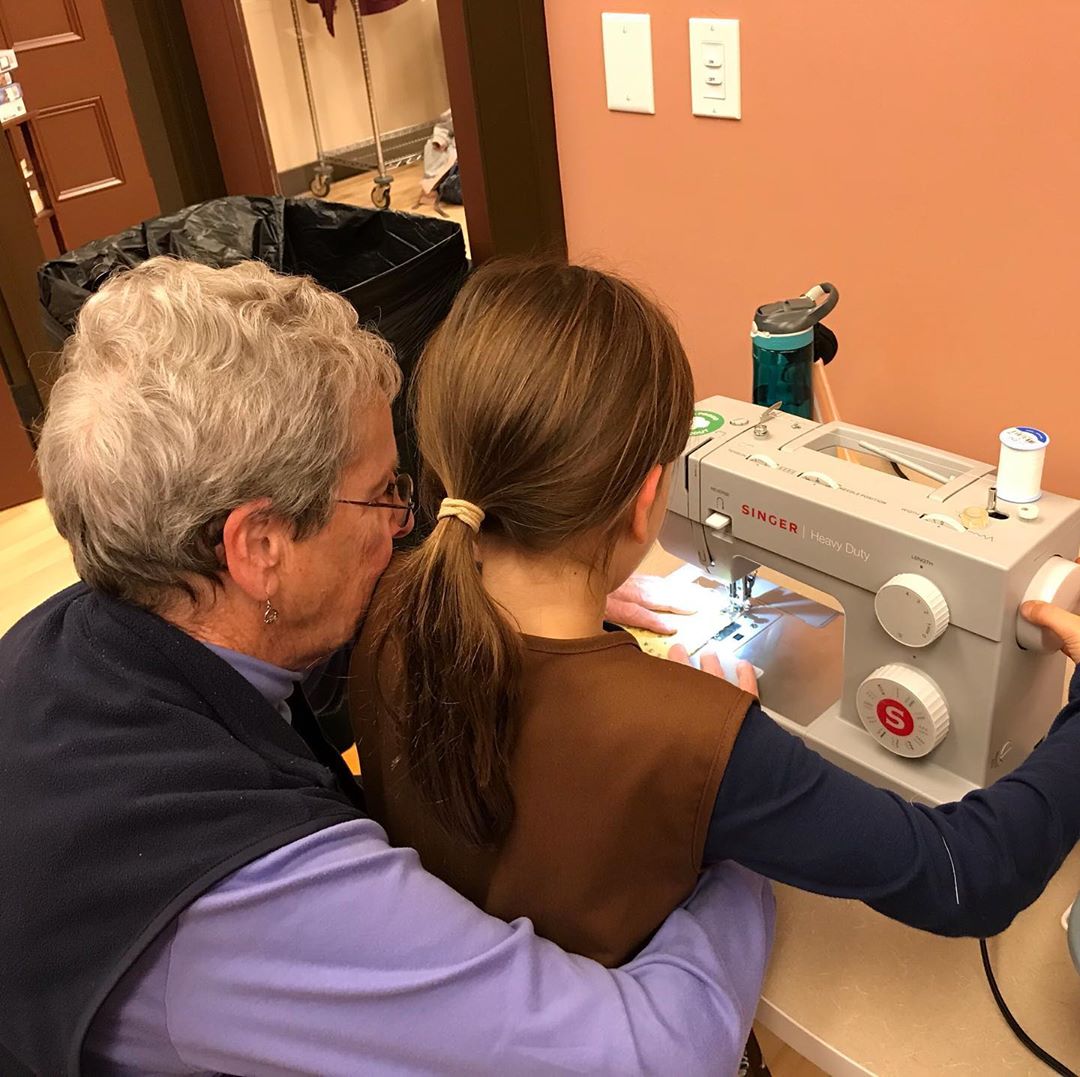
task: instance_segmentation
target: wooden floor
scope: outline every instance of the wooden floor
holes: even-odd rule
[[[447,204],[441,206],[443,213],[439,213],[433,204],[421,201],[421,180],[423,176],[423,166],[421,162],[390,171],[393,181],[391,188],[391,209],[452,220],[460,224],[464,233],[467,254],[469,250],[469,240],[464,206]],[[371,208],[372,174],[366,173],[332,184],[328,200]]]
[[[50,595],[74,582],[77,578],[67,545],[56,531],[44,502],[38,500],[0,512],[0,634],[4,633],[15,621]]]

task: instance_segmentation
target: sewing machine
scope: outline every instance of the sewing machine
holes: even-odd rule
[[[1080,501],[1045,493],[1033,508],[995,500],[995,467],[900,438],[840,423],[821,424],[732,399],[712,397],[699,404],[692,435],[675,468],[660,543],[726,592],[731,621],[715,637],[763,669],[762,703],[776,720],[838,765],[906,797],[933,804],[954,800],[1008,772],[1029,754],[1060,707],[1065,661],[1055,637],[1019,617],[1021,602],[1036,598],[1075,608],[1080,602]],[[834,598],[844,616],[778,588],[763,594],[756,570],[763,566]]]

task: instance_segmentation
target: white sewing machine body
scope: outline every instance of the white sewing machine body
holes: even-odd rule
[[[776,414],[763,429],[759,424],[764,408],[716,396],[697,405],[716,416],[703,433],[692,436],[673,473],[668,511],[659,540],[666,549],[724,582],[738,581],[764,566],[834,597],[844,611],[842,688],[833,704],[797,720],[770,707],[771,667],[790,658],[781,648],[769,656],[762,688],[763,704],[778,721],[837,764],[873,782],[927,803],[948,802],[997,779],[1024,759],[1044,734],[1060,703],[1065,659],[1053,650],[1052,638],[1022,622],[1018,641],[1018,608],[1026,598],[1059,599],[1080,589],[1080,572],[1072,564],[1080,544],[1080,501],[1044,493],[1035,518],[1021,518],[1019,507],[1002,502],[994,519],[982,515],[995,482],[993,466],[861,428]],[[853,457],[875,450],[903,466],[910,479],[857,462]],[[973,529],[960,522],[965,508],[981,516]]]

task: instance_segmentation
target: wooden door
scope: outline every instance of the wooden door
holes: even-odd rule
[[[565,259],[567,248],[557,149],[544,0],[437,0],[473,262],[480,262],[490,257],[541,252]]]
[[[31,444],[23,427],[8,386],[4,378],[0,376],[0,511],[14,505],[41,497],[41,487],[33,465],[33,456]]]
[[[159,213],[159,203],[141,146],[120,63],[101,0],[0,0],[0,47],[15,48],[19,65],[15,73],[21,84],[28,109],[35,114],[33,128],[63,239],[69,249],[114,233]]]
[[[282,193],[273,157],[242,12],[239,0],[181,0],[216,143],[227,192],[231,195],[273,195]]]

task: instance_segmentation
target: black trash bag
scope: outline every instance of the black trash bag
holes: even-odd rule
[[[72,331],[83,303],[117,270],[129,268],[157,255],[170,255],[221,268],[257,257],[278,271],[282,269],[282,238],[284,231],[284,198],[231,196],[196,205],[93,242],[46,263],[37,272],[44,328],[57,349]]]
[[[356,308],[362,325],[382,334],[392,345],[403,373],[404,388],[392,408],[402,467],[418,478],[420,465],[413,432],[407,422],[407,391],[415,365],[431,332],[445,316],[469,269],[461,227],[451,221],[307,199],[231,196],[195,205],[85,246],[46,263],[37,271],[44,328],[58,349],[73,330],[80,307],[115,272],[164,253],[221,268],[254,258],[283,273],[308,276],[345,297]],[[415,531],[418,539],[430,528],[430,518],[424,515]]]
[[[463,205],[463,199],[459,166],[456,162],[447,172],[437,186],[441,201],[452,204]]]
[[[431,333],[445,317],[469,270],[460,225],[440,219],[339,205],[314,199],[293,199],[286,204],[283,272],[309,276],[345,297],[357,311],[361,324],[381,334],[393,347],[403,375],[403,388],[392,407],[402,469],[419,479],[421,466],[408,410],[408,392],[415,366]],[[417,541],[429,532],[434,522],[426,509],[421,509],[411,541]]]

